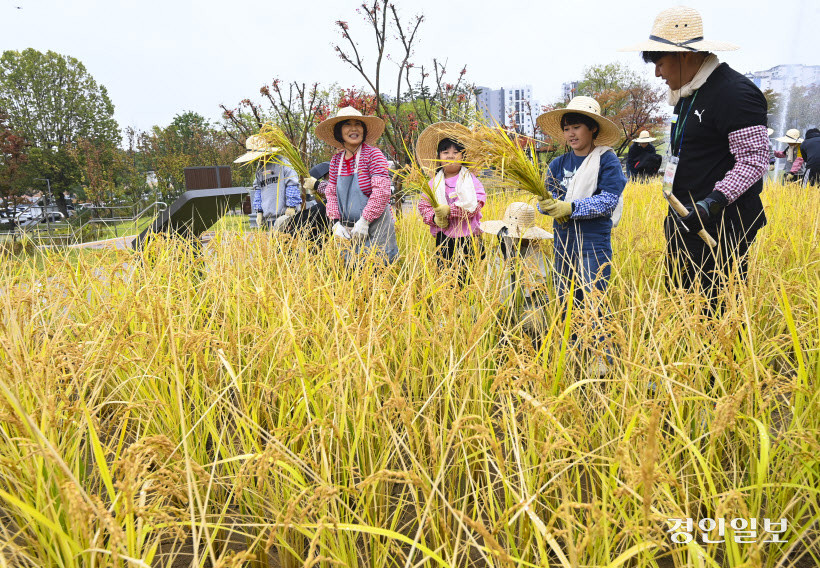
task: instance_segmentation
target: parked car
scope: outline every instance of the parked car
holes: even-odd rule
[[[66,219],[62,212],[48,212],[40,222],[41,223],[53,223],[62,222]]]

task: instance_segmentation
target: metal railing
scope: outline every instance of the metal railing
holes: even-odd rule
[[[86,206],[77,211],[75,215],[56,221],[51,220],[57,208],[49,206],[32,205],[15,215],[13,226],[5,230],[0,229],[0,239],[10,239],[14,241],[26,237],[31,238],[37,244],[64,245],[77,244],[107,238],[138,234],[141,229],[140,223],[149,213],[151,220],[169,206],[164,202],[158,201],[152,202],[140,201],[129,205]],[[128,222],[133,222],[133,227],[122,226]],[[15,221],[22,217],[28,217],[24,222]],[[30,215],[31,210],[39,210],[38,214]]]

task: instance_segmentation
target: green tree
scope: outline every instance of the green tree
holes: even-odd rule
[[[585,69],[584,75],[577,88],[576,94],[588,96],[596,99],[600,105],[602,114],[620,127],[622,134],[621,138],[613,147],[619,156],[629,147],[632,140],[644,129],[661,136],[664,123],[665,93],[663,88],[652,84],[621,63],[612,63],[592,66]]]
[[[80,139],[90,140],[104,152],[119,145],[119,127],[113,117],[114,107],[104,86],[98,84],[78,59],[50,51],[43,53],[33,49],[21,51],[5,51],[0,58],[0,111],[8,113],[11,128],[25,138],[30,147],[26,169],[29,186],[39,186],[41,182],[35,183],[35,178],[48,178],[61,210],[67,214],[63,193],[77,188],[84,178],[82,158],[88,153],[78,152],[76,148]]]
[[[154,126],[149,134],[141,138],[140,147],[146,168],[154,172],[157,179],[157,188],[165,198],[175,198],[185,191],[184,172],[185,167],[204,166],[214,166],[231,164],[237,153],[236,145],[227,134],[214,127],[201,115],[191,112],[186,112],[176,116],[167,127]]]
[[[8,116],[0,112],[0,196],[3,200],[3,208],[7,209],[11,203],[12,199],[20,193],[20,182],[24,171],[21,167],[28,161],[25,154],[26,144],[25,139],[14,132],[8,125]]]

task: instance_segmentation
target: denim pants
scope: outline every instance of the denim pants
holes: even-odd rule
[[[600,233],[596,232],[581,232],[572,224],[566,229],[561,229],[556,225],[554,232],[554,285],[559,302],[566,302],[573,279],[575,283],[574,304],[578,308],[584,305],[585,297],[589,300],[590,292],[597,290],[603,294],[607,289],[611,273],[612,250],[611,245],[611,232]]]

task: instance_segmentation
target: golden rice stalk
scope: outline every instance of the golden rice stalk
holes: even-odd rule
[[[266,122],[259,131],[259,136],[265,139],[269,146],[276,147],[280,149],[275,155],[268,155],[257,159],[263,159],[266,163],[270,161],[278,161],[278,157],[283,157],[297,173],[301,179],[305,179],[309,177],[309,169],[303,161],[300,152],[293,144],[285,133],[279,127]]]
[[[435,191],[431,188],[429,183],[431,179],[427,172],[421,167],[416,158],[414,152],[409,151],[405,144],[405,151],[411,162],[398,169],[392,171],[396,177],[402,180],[402,185],[404,193],[412,193],[419,192],[423,194],[434,208],[439,207],[438,203],[435,196]]]
[[[543,168],[537,161],[534,142],[530,139],[525,147],[519,146],[517,134],[512,136],[502,128],[479,124],[473,128],[473,137],[464,141],[467,158],[473,163],[482,168],[491,168],[498,174],[502,182],[511,186],[531,193],[540,199],[549,198],[545,185],[548,168]]]

